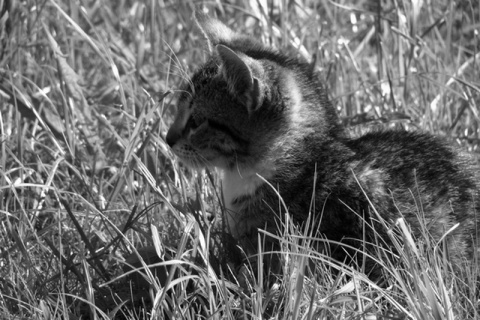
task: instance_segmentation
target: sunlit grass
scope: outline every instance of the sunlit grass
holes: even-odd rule
[[[330,259],[327,253],[314,250],[319,240],[284,219],[280,242],[280,273],[272,276],[263,272],[264,259],[268,258],[267,249],[241,271],[218,268],[211,255],[216,242],[208,215],[220,212],[215,173],[195,173],[183,168],[163,140],[172,120],[178,87],[204,59],[207,53],[191,18],[197,1],[97,1],[83,2],[53,1],[0,1],[0,319],[133,319],[146,318],[195,319],[202,318],[229,319],[479,319],[478,269],[468,264],[454,270],[441,253],[444,248],[426,233],[419,243],[413,243],[408,226],[393,226],[391,235],[397,255],[380,248],[372,257],[382,265],[385,280],[382,286],[368,279],[362,265],[344,265]],[[417,128],[441,135],[475,154],[479,143],[479,7],[476,1],[399,1],[391,3],[367,2],[301,0],[289,3],[287,8],[282,1],[246,1],[206,3],[211,13],[238,30],[312,63],[329,87],[330,94],[343,120],[353,135],[377,127]],[[146,266],[153,263],[160,279]],[[131,261],[144,275],[132,272]],[[260,232],[262,240],[274,236]]]

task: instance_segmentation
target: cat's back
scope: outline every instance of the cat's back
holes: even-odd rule
[[[359,164],[358,166],[378,169],[401,180],[416,179],[426,184],[431,184],[432,188],[438,187],[434,183],[443,182],[443,186],[454,184],[475,189],[479,186],[474,176],[478,176],[479,166],[473,159],[473,157],[450,143],[444,138],[421,132],[411,132],[396,130],[371,132],[347,141],[347,146],[355,153],[351,161]]]
[[[419,232],[425,223],[429,233],[438,239],[458,223],[461,224],[450,232],[453,240],[450,246],[453,252],[467,252],[472,255],[478,246],[472,239],[479,239],[480,235],[477,227],[480,223],[478,215],[480,211],[480,181],[479,166],[470,155],[449,143],[442,138],[419,132],[393,131],[377,131],[349,140],[346,144],[354,153],[350,161],[352,173],[375,208],[383,217],[392,221],[403,216],[415,232]]]

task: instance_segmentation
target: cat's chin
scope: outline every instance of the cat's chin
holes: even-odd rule
[[[185,166],[191,169],[196,170],[201,170],[205,168],[206,167],[205,165],[201,165],[199,161],[196,159],[187,158],[177,155],[179,158],[181,163]]]
[[[181,162],[186,166],[191,169],[200,171],[207,168],[213,170],[217,168],[221,169],[226,168],[226,165],[221,161],[209,160],[211,161],[201,161],[195,158],[189,158],[179,157]]]

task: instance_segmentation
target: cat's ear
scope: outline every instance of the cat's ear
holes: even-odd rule
[[[210,52],[213,52],[214,48],[219,44],[225,44],[230,42],[235,36],[235,32],[218,20],[209,16],[201,10],[196,10],[194,13],[194,19],[198,27],[206,38]]]
[[[253,75],[252,68],[255,68],[258,73],[261,66],[251,58],[245,57],[241,57],[231,49],[223,45],[217,45],[216,50],[222,62],[221,71],[227,83],[230,93],[234,95],[243,101],[247,109],[249,114],[251,114],[263,104],[263,89],[262,91],[260,80]]]

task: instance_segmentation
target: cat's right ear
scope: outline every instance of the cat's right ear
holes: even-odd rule
[[[213,52],[215,47],[219,44],[228,44],[235,36],[235,32],[218,20],[209,16],[201,10],[197,9],[194,13],[194,19],[198,27],[207,40],[209,51]]]

